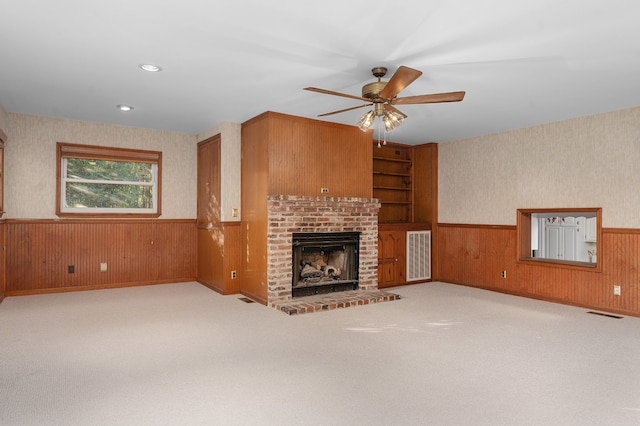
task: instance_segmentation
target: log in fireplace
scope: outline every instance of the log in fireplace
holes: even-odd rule
[[[342,291],[358,289],[359,255],[358,257],[360,232],[319,232],[315,233],[292,233],[292,298]]]

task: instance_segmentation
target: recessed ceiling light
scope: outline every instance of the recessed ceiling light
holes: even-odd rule
[[[133,110],[134,108],[128,105],[117,105],[117,108],[121,110],[122,111],[127,112]]]
[[[158,72],[162,71],[162,68],[159,66],[151,64],[140,64],[139,66],[142,70],[150,72]]]

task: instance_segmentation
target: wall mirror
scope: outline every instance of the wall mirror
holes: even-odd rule
[[[518,262],[527,262],[546,263],[553,266],[562,266],[576,268],[588,268],[594,270],[601,270],[601,208],[563,208],[559,209],[518,209]]]

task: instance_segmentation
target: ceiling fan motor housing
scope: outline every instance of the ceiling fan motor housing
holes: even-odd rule
[[[387,72],[387,68],[383,67],[376,67],[371,70],[373,75],[378,78],[378,81],[367,84],[362,88],[362,97],[369,99],[375,102],[377,101],[379,102],[384,101],[379,97],[379,93],[382,91],[387,82],[381,81],[381,77],[385,76]]]
[[[377,81],[364,85],[362,89],[362,97],[375,101],[375,100],[379,99],[379,94],[386,85],[386,81]]]

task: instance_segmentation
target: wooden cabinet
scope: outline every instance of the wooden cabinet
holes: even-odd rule
[[[413,221],[412,208],[412,163],[411,154],[413,149],[409,146],[391,143],[377,148],[377,141],[373,150],[373,196],[381,201],[381,209],[379,213],[379,223],[407,223]]]
[[[429,143],[413,146],[390,142],[378,149],[376,141],[373,150],[373,196],[381,201],[382,206],[379,215],[379,223],[411,223],[415,222],[436,224],[437,220],[437,154],[437,143]]]
[[[590,242],[595,243],[597,240],[597,222],[596,217],[591,217],[589,218],[585,218],[585,225],[584,242]]]
[[[392,227],[387,227],[379,226],[378,237],[378,287],[381,288],[393,286],[405,283],[404,257],[405,237],[405,230]]]
[[[417,251],[415,245],[410,245],[409,250],[414,250],[410,253],[408,252],[407,237],[408,233],[416,231],[430,231],[432,225],[424,223],[409,223],[405,224],[379,224],[378,229],[378,287],[381,288],[415,283],[429,281],[431,277],[423,274],[423,278],[408,280],[407,273],[408,268],[414,269],[411,263],[428,263],[427,267],[430,272],[431,261],[430,242],[423,248]],[[410,262],[406,262],[409,258]]]
[[[429,223],[435,226],[438,220],[438,144],[436,143],[428,143],[412,146],[412,156],[413,178],[412,184],[413,196],[413,222],[420,223]]]
[[[374,141],[373,156],[373,196],[381,201],[381,208],[379,214],[379,275],[378,286],[383,287],[428,281],[433,276],[437,277],[437,270],[431,270],[437,266],[437,240],[438,196],[437,163],[438,155],[436,143],[427,143],[419,145],[407,145],[391,142],[379,148]],[[412,280],[408,269],[406,251],[407,231],[431,230],[428,237],[429,247],[429,257],[426,264],[420,264],[420,272],[429,271],[429,279]]]

